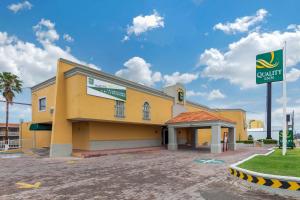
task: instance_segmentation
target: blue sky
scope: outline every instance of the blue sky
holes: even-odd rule
[[[10,71],[15,73],[23,79],[26,88],[22,94],[17,96],[16,101],[30,103],[31,99],[29,87],[54,75],[56,58],[64,57],[143,84],[160,89],[166,85],[182,81],[186,85],[189,99],[215,108],[241,108],[246,110],[248,119],[256,118],[264,120],[266,90],[265,85],[255,86],[255,54],[283,47],[283,41],[287,41],[288,104],[288,110],[295,109],[297,118],[300,119],[300,66],[300,17],[299,12],[300,2],[295,0],[275,1],[252,0],[248,1],[193,0],[179,1],[172,0],[158,1],[59,1],[37,1],[1,0],[0,5],[0,71]],[[281,106],[280,102],[281,90],[281,83],[273,83],[273,123],[280,125]],[[31,116],[29,107],[13,106],[10,121],[17,122],[21,119],[30,120]],[[1,113],[0,120],[4,121],[4,109],[2,104]]]

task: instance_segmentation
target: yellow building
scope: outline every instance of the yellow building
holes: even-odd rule
[[[250,120],[249,123],[249,129],[251,129],[264,128],[264,122],[260,120]]]
[[[215,110],[199,104],[185,100],[185,89],[183,85],[179,84],[167,87],[161,91],[142,85],[63,59],[58,59],[56,76],[37,85],[32,88],[32,122],[29,127],[30,131],[27,136],[34,132],[35,147],[50,147],[50,156],[71,156],[73,149],[88,150],[95,150],[148,147],[167,145],[168,149],[176,149],[179,144],[190,144],[195,147],[201,145],[211,145],[211,152],[221,152],[221,140],[223,140],[224,132],[228,132],[229,147],[235,150],[235,140],[247,138],[245,126],[245,111],[240,109],[230,110]],[[183,120],[182,115],[190,117],[189,121]],[[28,131],[25,126],[24,131]]]

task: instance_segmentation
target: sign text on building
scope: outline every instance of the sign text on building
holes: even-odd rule
[[[100,80],[89,77],[87,77],[87,94],[100,97],[117,100],[122,101],[126,101],[126,87],[120,86],[115,84]]]

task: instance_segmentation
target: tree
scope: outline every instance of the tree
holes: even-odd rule
[[[19,77],[9,72],[4,72],[0,73],[0,91],[5,99],[6,101],[6,121],[5,140],[6,145],[8,142],[8,129],[9,111],[9,107],[10,103],[12,106],[13,102],[13,98],[14,98],[16,93],[21,93],[22,91],[22,82],[19,78]]]

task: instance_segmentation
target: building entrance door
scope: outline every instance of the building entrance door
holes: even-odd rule
[[[168,128],[167,127],[163,127],[162,130],[162,145],[167,145],[168,143]]]

